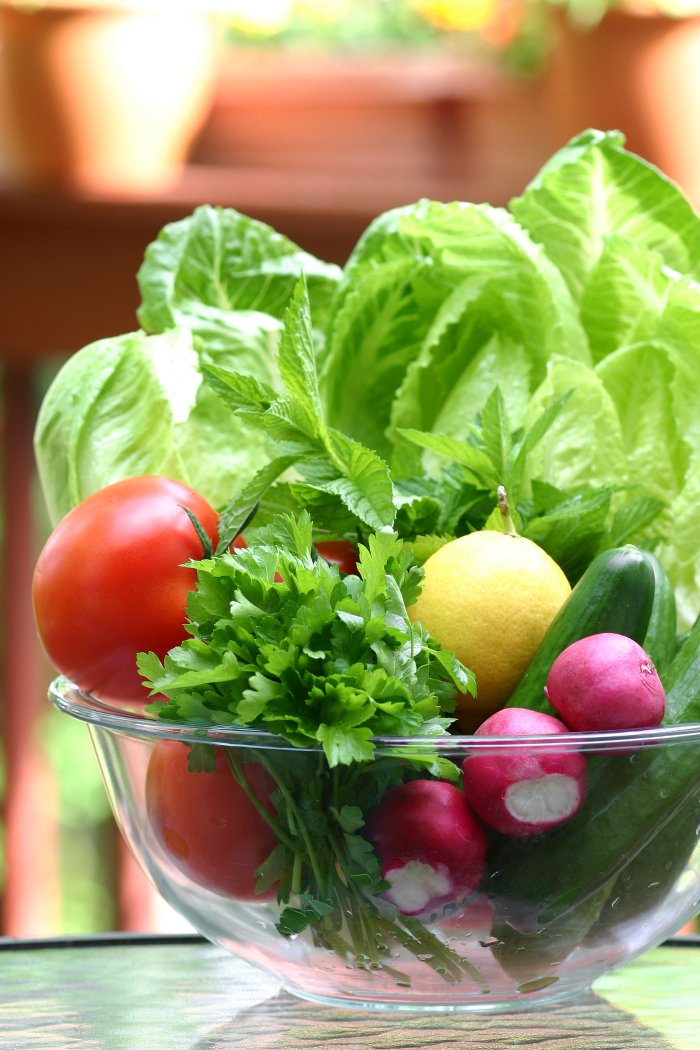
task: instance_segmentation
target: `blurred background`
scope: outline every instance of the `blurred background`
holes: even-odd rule
[[[32,567],[49,528],[32,466],[32,430],[41,393],[65,357],[95,339],[135,329],[138,298],[135,276],[145,248],[165,223],[188,214],[200,203],[227,205],[272,224],[307,250],[341,264],[370,220],[385,209],[424,197],[508,203],[561,144],[585,127],[620,128],[629,145],[677,181],[693,201],[700,199],[700,19],[689,0],[608,3],[604,0],[204,0],[0,2],[0,346],[2,353],[3,506],[1,715],[2,807],[0,935],[39,937],[110,930],[178,930],[182,924],[155,897],[119,841],[84,727],[49,710],[45,697],[50,674],[35,641],[29,595]]]

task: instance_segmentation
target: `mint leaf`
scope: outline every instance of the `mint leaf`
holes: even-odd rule
[[[499,483],[508,486],[510,481],[509,474],[511,446],[510,426],[504,399],[499,387],[495,388],[485,403],[479,417],[479,425],[472,428],[483,447],[485,454],[491,463],[494,476],[499,479]]]
[[[522,534],[543,548],[560,566],[572,583],[576,582],[590,562],[605,542],[611,498],[611,489],[601,489],[571,496],[540,517],[534,517],[523,527]]]
[[[251,375],[234,372],[223,367],[207,364],[202,367],[202,372],[209,385],[227,405],[243,414],[249,414],[253,417],[258,417],[268,409],[278,397],[273,389]]]
[[[297,285],[286,313],[279,354],[279,367],[282,380],[290,397],[303,406],[308,419],[314,421],[316,436],[324,436],[326,428],[323,418],[323,412],[316,367],[309,299],[306,284],[302,276]]]
[[[568,391],[546,407],[544,411],[538,416],[520,440],[516,443],[508,465],[506,486],[508,491],[516,495],[522,492],[523,482],[528,466],[528,459],[531,453],[545,436],[568,401],[573,391]]]
[[[494,489],[498,483],[492,460],[484,450],[457,438],[446,435],[423,432],[408,428],[399,428],[397,433],[417,446],[458,463],[464,467],[464,474],[482,487]]]
[[[629,500],[617,509],[614,515],[610,531],[610,546],[622,546],[629,542],[638,541],[640,537],[640,533],[654,523],[666,506],[661,500],[646,495],[641,497]]]
[[[266,495],[273,484],[296,460],[293,456],[281,456],[273,460],[260,469],[245,487],[233,496],[222,510],[219,519],[219,540],[216,553],[222,553],[228,549],[233,541],[243,530],[254,514],[261,499]]]
[[[324,421],[313,346],[306,288],[301,280],[286,315],[279,357],[281,380],[287,387],[283,397],[252,378],[211,366],[202,368],[205,379],[232,410],[245,418],[247,423],[259,427],[275,445],[278,455],[274,466],[260,470],[243,496],[234,497],[233,507],[227,514],[226,539],[230,535],[231,527],[239,524],[242,510],[249,508],[256,498],[261,498],[284,469],[294,466],[307,482],[319,490],[338,498],[354,518],[373,529],[392,524],[395,514],[393,486],[387,465],[378,455],[342,433],[328,428]]]
[[[298,466],[306,478],[328,492],[337,494],[352,513],[371,528],[376,529],[393,523],[395,515],[392,483],[387,465],[377,454],[338,432],[332,430],[328,432],[324,458],[309,458]]]

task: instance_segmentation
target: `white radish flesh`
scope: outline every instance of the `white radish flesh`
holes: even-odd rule
[[[506,835],[526,837],[542,833],[570,818],[580,808],[585,796],[587,765],[584,756],[562,740],[562,748],[537,749],[529,746],[524,738],[522,749],[512,747],[477,749],[463,761],[464,788],[469,804],[486,824]],[[497,712],[485,721],[476,732],[475,736],[495,736],[568,735],[568,730],[560,720],[541,712],[518,708],[507,708]]]
[[[385,895],[405,915],[421,915],[461,901],[471,893],[482,877],[487,846],[486,831],[466,804],[464,793],[448,781],[418,779],[404,783],[388,791],[367,817],[366,832],[379,857],[383,877],[390,885]]]

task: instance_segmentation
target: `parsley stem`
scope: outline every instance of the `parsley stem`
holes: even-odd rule
[[[291,892],[298,895],[302,892],[302,878],[303,862],[299,853],[295,853],[294,856],[291,883]]]
[[[236,781],[243,790],[256,809],[273,831],[280,842],[296,855],[299,851],[298,845],[291,836],[286,834],[251,789],[243,770],[241,761],[232,753],[230,748],[226,748],[226,760],[230,770]]]
[[[345,886],[342,893],[338,891],[338,896],[341,900],[341,906],[346,925],[351,938],[353,953],[356,963],[365,968],[370,959],[363,933],[361,919],[357,909],[353,905],[352,894]]]
[[[283,779],[277,775],[274,765],[261,753],[256,752],[261,763],[275,781],[287,805],[289,813],[295,820],[306,849],[306,854],[317,885],[320,889],[324,882],[310,835],[294,798]],[[298,846],[294,845],[292,849],[298,853]]]
[[[419,920],[410,916],[401,915],[401,924],[411,935],[415,940],[433,953],[433,961],[444,966],[459,979],[464,971],[479,985],[481,992],[488,992],[489,988],[479,970],[466,959],[455,952]]]
[[[387,947],[385,943],[380,944],[379,931],[375,921],[374,910],[368,906],[368,901],[359,893],[355,892],[354,894],[357,911],[364,934],[363,942],[365,947],[365,953],[375,967],[380,965],[380,950],[387,951]]]

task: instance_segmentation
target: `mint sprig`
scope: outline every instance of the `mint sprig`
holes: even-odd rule
[[[283,395],[250,376],[209,364],[201,366],[205,380],[228,407],[248,424],[264,432],[278,453],[271,462],[263,466],[241,491],[233,495],[223,512],[219,551],[225,550],[242,526],[244,518],[280,477],[293,466],[308,486],[334,497],[358,520],[373,530],[393,523],[395,512],[392,483],[387,466],[378,454],[326,423],[320,392],[307,287],[303,276],[299,281],[285,315],[278,360]]]
[[[507,492],[510,512],[519,533],[539,545],[557,562],[574,585],[599,551],[628,542],[650,542],[648,531],[664,509],[663,502],[646,494],[640,486],[610,485],[582,486],[570,490],[560,489],[533,476],[531,455],[551,430],[573,395],[571,389],[548,405],[528,429],[512,427],[505,401],[500,388],[496,386],[463,439],[409,428],[397,430],[406,441],[449,463],[439,473],[422,477],[401,479],[396,484],[398,510],[394,525],[401,536],[415,535],[414,555],[421,564],[438,547],[457,536],[473,530],[502,528],[502,516],[496,504],[496,492],[501,485]]]

